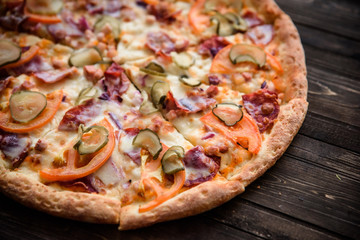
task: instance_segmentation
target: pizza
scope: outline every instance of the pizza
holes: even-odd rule
[[[285,151],[302,124],[307,110],[307,84],[304,54],[298,33],[290,18],[271,0],[175,0],[171,1],[153,0],[122,1],[89,0],[1,0],[0,14],[0,188],[3,193],[25,205],[57,216],[89,222],[119,224],[121,230],[138,228],[165,221],[197,214],[216,207],[243,192],[248,185],[270,168]]]

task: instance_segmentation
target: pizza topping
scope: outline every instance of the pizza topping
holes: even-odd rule
[[[200,44],[198,51],[201,55],[210,55],[213,57],[223,48],[230,44],[224,37],[214,36],[208,39],[207,39]]]
[[[184,157],[185,152],[183,148],[180,146],[172,146],[165,152],[161,160],[162,166],[162,168],[165,174],[175,174],[176,172],[184,170],[184,165],[182,161]]]
[[[10,111],[0,112],[0,129],[10,132],[21,133],[26,133],[33,130],[43,126],[50,122],[54,116],[58,109],[62,101],[63,95],[62,89],[51,93],[47,94],[46,99],[47,97],[47,105],[43,111],[35,118],[29,122],[23,123],[14,122],[10,114]]]
[[[84,155],[94,153],[98,151],[104,147],[108,142],[109,138],[108,139],[109,134],[108,130],[104,127],[95,125],[86,129],[85,130],[83,125],[79,125],[79,139],[77,143],[73,146],[78,152],[80,155]]]
[[[18,122],[22,123],[26,123],[34,119],[41,114],[47,105],[47,101],[46,96],[39,92],[31,91],[18,91],[11,95],[9,102],[9,106],[12,119]]]
[[[75,67],[71,67],[73,68],[63,70],[59,70],[43,71],[34,73],[34,76],[45,83],[54,83],[65,79],[69,77],[71,77],[77,73],[78,73],[78,71]]]
[[[242,14],[242,17],[246,22],[249,28],[256,27],[254,26],[262,25],[264,23],[262,19],[259,18],[257,14],[251,11],[247,11],[243,16]]]
[[[61,10],[63,6],[63,2],[60,0],[51,0],[53,1],[45,0],[27,0],[26,3],[26,8],[33,13],[43,15],[51,15],[56,14]]]
[[[271,42],[274,36],[274,30],[272,25],[270,24],[266,24],[264,25],[260,25],[250,29],[251,30],[248,30],[246,34],[250,39],[252,42],[258,45],[265,46]]]
[[[155,105],[149,101],[148,96],[148,95],[145,91],[141,91],[141,93],[143,100],[139,108],[140,113],[144,115],[147,115],[155,112],[159,110],[153,106]]]
[[[122,101],[122,97],[121,99],[122,94],[126,92],[128,89],[130,85],[130,81],[126,74],[125,75],[125,70],[119,65],[115,63],[111,63],[113,64],[106,70],[104,74],[105,78],[102,80],[103,88],[105,92],[99,97],[102,99],[108,99],[116,101],[119,103],[123,102]]]
[[[10,41],[6,40],[0,40],[0,67],[4,66],[17,61],[20,59],[21,55],[21,48],[17,45]]]
[[[36,143],[35,147],[34,148],[36,151],[41,152],[45,151],[46,147],[47,149],[48,144],[42,140],[40,138]]]
[[[154,105],[156,107],[164,102],[167,96],[170,91],[170,85],[166,82],[160,81],[158,81],[154,83],[151,89],[151,98]]]
[[[191,186],[199,184],[203,182],[211,180],[215,176],[219,169],[219,164],[211,158],[205,155],[203,147],[197,146],[187,151],[183,159],[185,165],[186,175],[186,179],[184,185],[187,186]]]
[[[29,62],[30,61],[35,57],[40,49],[38,46],[34,45],[28,49],[28,50],[23,53],[20,53],[21,55],[20,59],[12,63],[6,64],[5,68],[12,68],[17,67]]]
[[[191,66],[195,64],[195,60],[192,55],[186,52],[177,53],[175,52],[171,52],[171,56],[173,61],[179,68],[186,69],[190,68]]]
[[[246,149],[250,152],[256,154],[260,151],[261,143],[261,136],[257,125],[254,119],[243,111],[243,119],[234,125],[232,126],[227,126],[218,118],[211,112],[210,112],[199,119],[205,124],[209,126],[220,133],[225,137],[232,141],[234,144],[238,144]]]
[[[170,120],[174,119],[175,117],[179,115],[180,116],[187,113],[194,113],[199,112],[207,108],[212,105],[216,102],[214,99],[206,97],[207,96],[202,95],[197,92],[195,92],[190,96],[186,98],[183,98],[179,100],[176,100],[171,92],[168,92],[167,97],[164,103],[167,113],[166,117]]]
[[[154,62],[151,62],[145,67],[140,68],[140,71],[144,72],[151,75],[163,77],[167,76],[167,74],[165,72],[164,68],[160,65]]]
[[[175,44],[174,42],[166,33],[162,32],[151,32],[147,34],[146,41],[146,46],[156,53],[157,54],[162,54],[167,55],[171,52],[176,50]]]
[[[88,87],[81,90],[78,97],[75,102],[75,105],[79,105],[86,101],[90,99],[96,98],[96,97],[98,93],[97,88],[92,87]]]
[[[278,95],[274,92],[267,89],[261,89],[253,93],[241,96],[243,97],[244,107],[249,114],[254,118],[258,126],[261,133],[266,131],[273,123],[279,114],[280,108],[278,101]]]
[[[76,106],[68,110],[64,115],[59,125],[58,129],[62,131],[76,131],[80,125],[81,124],[85,124],[89,122],[96,116],[97,116],[100,111],[100,105],[96,103],[94,99],[89,99],[91,100],[87,100],[84,104]]]
[[[237,32],[245,32],[247,29],[247,25],[245,21],[240,17],[233,13],[229,12],[224,14],[219,14],[221,13],[217,12],[216,13],[212,18],[211,16],[211,21],[215,23],[216,25],[216,31],[217,35],[222,36],[227,36],[235,34]]]
[[[42,58],[43,57],[38,56],[34,56],[31,60],[23,64],[12,68],[8,68],[7,71],[12,75],[18,76],[22,74],[26,74],[29,75],[33,73],[44,71],[48,71],[53,70],[53,67]],[[17,62],[13,63],[16,64]]]
[[[102,61],[102,58],[100,53],[98,49],[96,48],[84,48],[86,49],[81,49],[77,51],[76,51],[70,56],[69,61],[69,65],[72,66],[78,67],[82,67],[86,65],[92,65]]]
[[[243,106],[232,103],[220,103],[215,106],[212,110],[213,114],[226,125],[229,126],[233,126],[243,118],[243,113],[241,107]]]
[[[140,130],[140,131],[133,140],[132,144],[138,147],[145,149],[150,153],[153,158],[153,159],[157,159],[159,155],[163,148],[161,142],[160,144],[160,139],[156,133],[149,129],[143,129],[145,130]]]
[[[179,78],[179,80],[183,83],[188,86],[195,87],[199,86],[201,85],[201,81],[198,79],[189,77],[186,75],[181,75]]]
[[[147,178],[143,181],[145,186],[153,190],[156,196],[156,198],[148,203],[139,207],[139,213],[142,213],[150,210],[158,206],[169,199],[173,197],[181,190],[184,185],[185,179],[185,171],[178,171],[178,172],[174,174],[174,182],[172,186],[168,189],[162,187],[156,179],[152,178]]]
[[[256,64],[260,67],[264,66],[266,62],[266,55],[264,50],[258,47],[250,45],[244,44],[236,44],[231,47],[231,49],[229,53],[229,57],[232,63],[235,64],[243,62],[251,62]]]
[[[85,78],[95,84],[96,83],[104,76],[104,72],[99,68],[93,65],[88,65],[83,67],[83,70]]]
[[[15,168],[19,166],[24,160],[28,154],[28,153],[30,149],[31,142],[30,138],[24,135],[20,135],[12,133],[8,133],[0,130],[0,149],[4,155],[6,159],[7,159],[12,162],[11,163],[12,167]]]
[[[147,10],[149,14],[154,15],[158,21],[162,22],[171,23],[175,21],[177,16],[180,12],[181,11],[176,11],[173,9],[173,5],[168,2],[166,2],[162,1],[164,2],[160,2],[157,4],[151,4],[147,6]]]
[[[219,77],[217,75],[213,74],[209,74],[208,76],[208,80],[210,85],[219,85],[221,81]]]
[[[109,140],[107,144],[97,152],[93,154],[86,165],[78,167],[80,156],[75,149],[69,149],[64,152],[64,154],[66,161],[66,166],[55,169],[45,169],[40,171],[40,177],[47,180],[52,181],[67,181],[81,178],[87,176],[96,171],[110,158],[112,154],[115,147],[115,139],[114,130],[112,126],[107,119],[103,119],[98,125],[106,128],[109,133],[108,138]]]
[[[111,16],[103,16],[97,20],[94,26],[94,33],[96,33],[96,34],[103,31],[105,27],[106,28],[110,28],[113,38],[118,39],[121,31],[120,26],[120,21],[117,19]]]

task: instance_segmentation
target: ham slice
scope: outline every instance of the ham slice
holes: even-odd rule
[[[38,72],[34,73],[34,76],[45,83],[54,83],[65,79],[71,77],[79,72],[78,71],[75,67],[71,67],[73,68],[62,70],[54,70]]]

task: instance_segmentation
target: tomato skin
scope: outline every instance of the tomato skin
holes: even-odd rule
[[[0,112],[0,129],[8,132],[19,133],[27,133],[31,131],[35,130],[45,125],[50,122],[56,113],[62,101],[63,95],[63,90],[57,90],[47,95],[47,105],[40,115],[34,119],[26,123],[18,123],[13,121],[9,110],[5,112]]]
[[[84,177],[91,174],[97,170],[110,158],[115,147],[115,139],[114,130],[112,126],[106,118],[101,121],[99,125],[105,127],[109,132],[109,140],[107,144],[100,150],[94,154],[94,157],[90,160],[88,164],[82,167],[76,168],[76,163],[79,159],[79,155],[76,150],[72,148],[68,150],[65,154],[67,164],[65,167],[54,169],[45,169],[40,171],[40,177],[46,180],[51,181],[68,181]]]

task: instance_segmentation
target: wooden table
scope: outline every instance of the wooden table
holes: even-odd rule
[[[360,240],[360,62],[360,3],[354,0],[276,0],[281,8],[291,16],[299,30],[306,54],[309,86],[309,110],[303,126],[287,151],[274,167],[247,188],[246,192],[220,207],[200,215],[176,221],[158,224],[154,226],[134,231],[119,232],[116,225],[97,225],[61,219],[24,207],[0,194],[0,239],[184,239],[340,239],[351,238]]]

